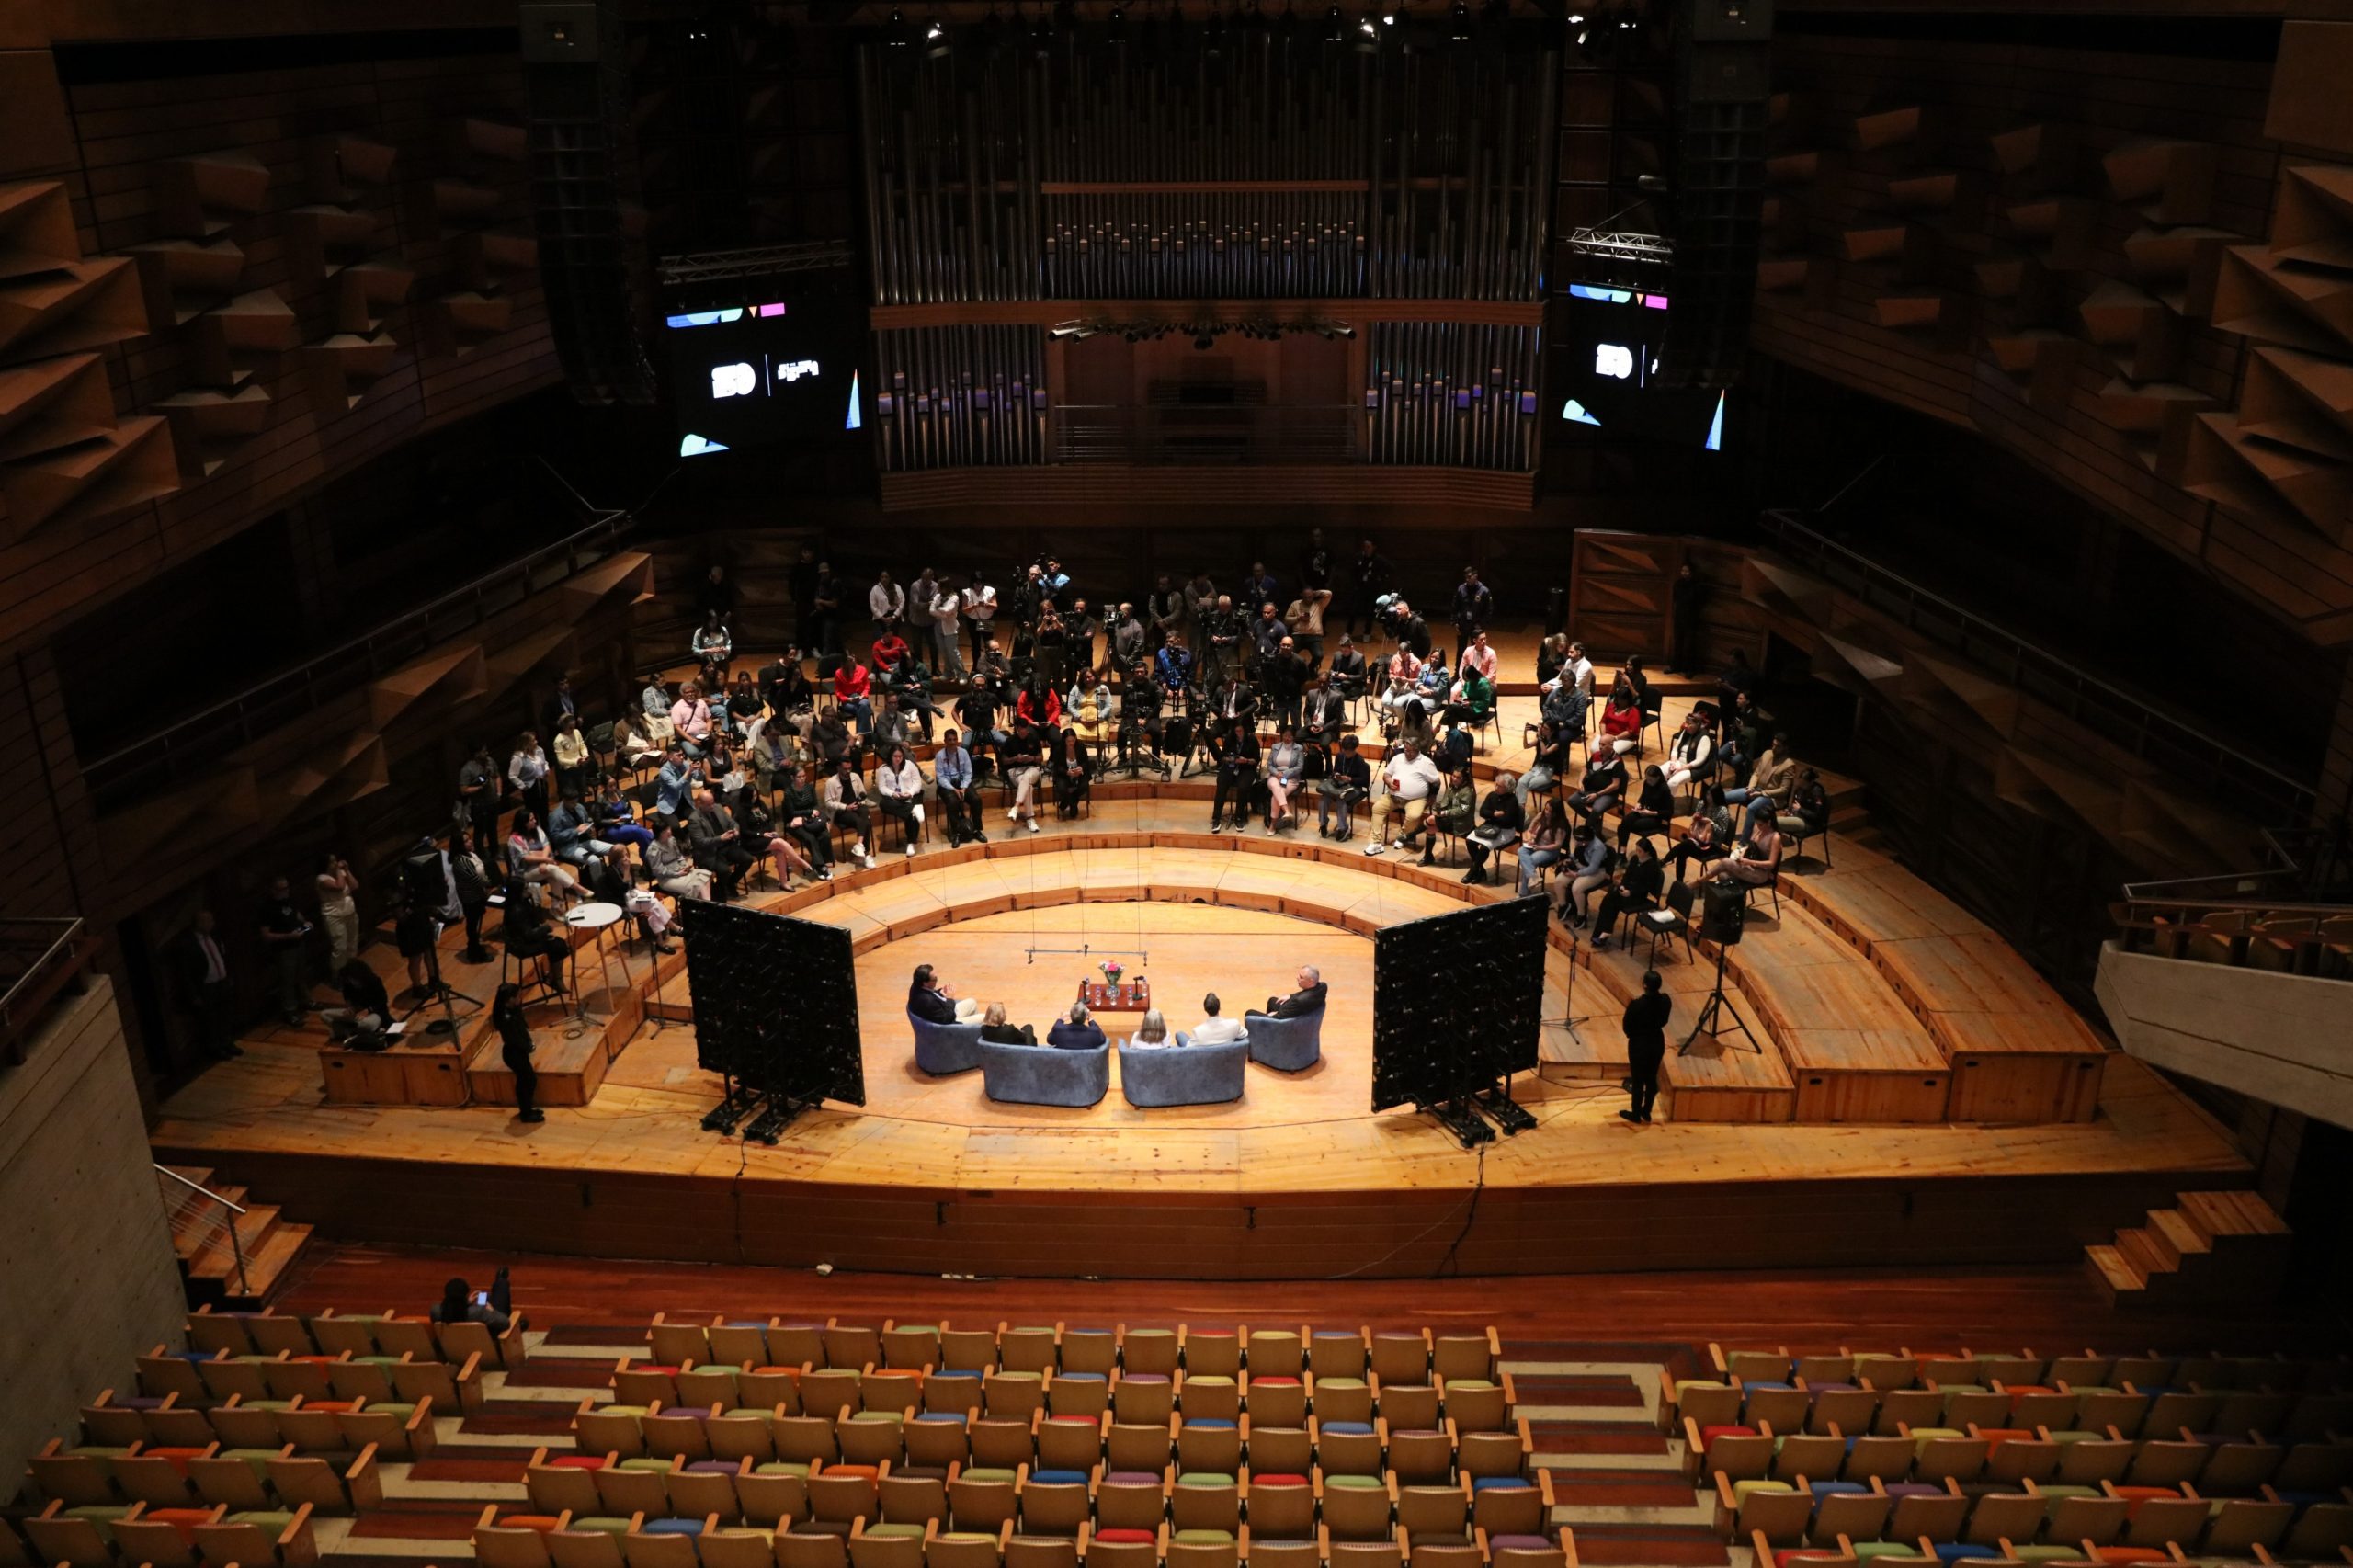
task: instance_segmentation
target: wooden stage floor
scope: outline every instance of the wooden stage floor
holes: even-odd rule
[[[1939,1017],[1896,1008],[1897,980],[1847,924],[1876,929],[1896,867],[1860,846],[1837,849],[1838,869],[1785,874],[1780,919],[1752,926],[1733,1000],[1768,1043],[1760,1054],[1699,1048],[1670,1062],[1669,1120],[1640,1130],[1619,1120],[1617,1009],[1640,965],[1609,952],[1576,972],[1583,1031],[1546,1030],[1544,1073],[1518,1085],[1539,1128],[1472,1154],[1424,1117],[1369,1111],[1370,931],[1501,892],[1316,841],[1208,838],[1205,801],[1105,790],[1089,820],[981,851],[938,851],[762,903],[847,926],[857,941],[870,1104],[806,1115],[772,1149],[720,1139],[699,1128],[717,1085],[694,1066],[691,1026],[650,1022],[613,1058],[591,1103],[525,1128],[502,1108],[323,1105],[315,1040],[271,1029],[170,1101],[153,1134],[161,1157],[210,1165],[334,1236],[605,1256],[995,1275],[1272,1278],[1726,1267],[2065,1262],[2181,1188],[2245,1187],[2251,1176],[2221,1130],[2139,1062],[2109,1052],[2093,1116],[2078,1122],[1792,1122],[1791,1063],[1851,1051],[1859,1074],[1884,1050],[1923,1052]],[[1041,1026],[1092,966],[1091,956],[1029,949],[1102,945],[1152,975],[1173,1027],[1190,1028],[1207,988],[1241,1008],[1284,988],[1299,961],[1317,962],[1336,989],[1323,1068],[1291,1078],[1254,1065],[1240,1106],[1140,1113],[1112,1093],[1088,1111],[994,1105],[972,1075],[931,1082],[910,1068],[903,991],[915,963],[932,961],[961,988]],[[1840,1006],[1833,967],[1902,1041],[1846,1041],[1802,1015],[1805,1006]],[[1782,1116],[1700,1120],[1684,1108],[1779,1096]],[[1664,964],[1688,1019],[1711,966]],[[1927,927],[1954,923],[1922,888],[1897,902]],[[1562,1017],[1569,956],[1553,951],[1546,1016]],[[479,992],[495,972],[450,966],[451,978]],[[1879,931],[1886,953],[1933,932]]]

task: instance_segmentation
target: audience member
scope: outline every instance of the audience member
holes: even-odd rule
[[[430,1317],[435,1323],[477,1322],[488,1326],[494,1335],[504,1335],[517,1320],[512,1318],[507,1268],[503,1266],[496,1271],[493,1286],[482,1301],[474,1299],[465,1279],[454,1278],[446,1283],[442,1300],[433,1309]]]
[[[1618,846],[1622,850],[1631,837],[1666,832],[1675,814],[1673,792],[1667,784],[1663,769],[1657,764],[1645,767],[1642,784],[1635,803],[1621,814]]]
[[[1597,950],[1606,947],[1621,915],[1657,908],[1665,885],[1665,873],[1656,848],[1648,837],[1635,840],[1630,857],[1622,860],[1613,885],[1604,896],[1595,916],[1593,944]]]
[[[1470,648],[1481,629],[1493,619],[1494,599],[1491,590],[1483,581],[1476,566],[1465,566],[1461,580],[1455,587],[1452,605],[1452,619],[1456,635],[1455,647],[1458,662]]]
[[[693,633],[690,642],[691,651],[700,663],[702,680],[715,687],[724,681],[733,653],[732,636],[719,610],[707,611],[701,625]]]
[[[261,911],[259,933],[265,953],[268,956],[275,979],[280,1013],[288,1026],[300,1026],[305,1019],[310,1009],[307,940],[313,927],[292,901],[288,878],[274,878]]]
[[[883,813],[903,823],[905,858],[915,858],[925,820],[923,775],[904,744],[892,744],[875,770],[877,803]]]
[[[478,848],[487,858],[495,851],[497,820],[503,796],[500,775],[488,744],[480,744],[473,755],[461,767],[459,779],[460,801]]]
[[[1544,871],[1570,854],[1571,826],[1563,803],[1555,796],[1547,796],[1534,811],[1533,822],[1527,827],[1517,853],[1517,895],[1524,898],[1541,892]],[[1560,879],[1564,889],[1569,874]]]
[[[867,843],[871,834],[872,810],[858,771],[849,758],[845,757],[836,762],[835,770],[824,787],[823,805],[831,825],[849,829],[854,836],[852,855],[866,869],[873,869],[875,862]]]
[[[675,821],[667,817],[655,818],[654,838],[642,851],[644,866],[654,887],[675,898],[709,900],[714,874],[696,866],[676,838]]]
[[[1293,725],[1285,722],[1279,726],[1276,743],[1266,757],[1266,784],[1267,794],[1265,828],[1270,836],[1280,827],[1297,827],[1297,813],[1290,801],[1301,786],[1306,755],[1297,740]]]
[[[214,916],[210,909],[199,909],[182,948],[182,964],[200,1050],[215,1060],[226,1061],[244,1054],[233,1040],[233,1008],[234,989],[224,949],[217,935]]]
[[[1359,540],[1358,553],[1350,566],[1350,593],[1347,606],[1347,631],[1370,636],[1377,615],[1379,601],[1392,593],[1392,568],[1387,559],[1379,553],[1372,540],[1366,538]]]
[[[1695,786],[1706,782],[1714,770],[1715,756],[1714,739],[1702,715],[1696,709],[1684,719],[1670,747],[1663,776],[1671,790],[1678,791],[1688,785]]]
[[[1686,862],[1695,860],[1703,868],[1728,851],[1732,839],[1731,813],[1721,786],[1710,785],[1686,826],[1683,837],[1676,843],[1666,858],[1672,873],[1677,881],[1685,881],[1683,873]]]
[[[933,758],[935,792],[952,847],[961,846],[966,841],[986,842],[982,822],[983,810],[979,795],[971,754],[961,743],[959,732],[951,727],[945,732],[940,747]]]
[[[1239,834],[1245,824],[1259,783],[1261,756],[1254,728],[1243,720],[1220,719],[1208,744],[1216,767],[1211,832],[1229,829]]]
[[[835,672],[834,683],[835,710],[856,722],[861,733],[870,733],[873,726],[872,679],[868,667],[852,657],[846,657]]]
[[[1402,818],[1397,842],[1400,848],[1410,847],[1423,828],[1423,818],[1443,780],[1434,762],[1423,755],[1416,741],[1408,734],[1387,761],[1381,775],[1383,788],[1373,796],[1371,839],[1363,853],[1375,857],[1389,848],[1388,825],[1392,814]]]
[[[517,1120],[530,1124],[545,1120],[544,1114],[534,1103],[538,1075],[532,1063],[535,1046],[529,1025],[517,998],[518,987],[513,983],[503,983],[496,989],[491,1012],[492,1022],[501,1040],[501,1060],[514,1079]]]
[[[1525,823],[1525,812],[1511,772],[1500,771],[1479,808],[1477,824],[1464,838],[1470,867],[1461,880],[1467,883],[1483,884],[1494,881],[1487,864],[1490,857],[1519,844]]]
[[[1345,842],[1353,835],[1353,805],[1371,793],[1370,763],[1360,755],[1358,738],[1353,733],[1343,736],[1318,793],[1319,830],[1324,837]],[[1335,832],[1332,819],[1336,810],[1340,822]]]
[[[987,583],[983,573],[976,569],[971,574],[970,582],[958,595],[971,649],[972,665],[977,669],[985,653],[994,649],[993,624],[999,606],[995,588]]]
[[[1052,781],[1058,820],[1074,820],[1090,796],[1095,761],[1087,742],[1071,726],[1049,733],[1047,763]]]
[[[1476,793],[1466,761],[1449,764],[1446,771],[1446,780],[1431,814],[1434,830],[1419,864],[1426,866],[1436,866],[1436,839],[1440,834],[1464,839],[1472,828],[1477,806]]]
[[[758,858],[743,841],[742,832],[729,809],[708,788],[696,791],[693,809],[686,824],[693,861],[712,875],[715,902],[730,903],[737,896],[743,874],[759,862]]]
[[[473,965],[490,962],[493,956],[483,941],[483,926],[493,886],[488,865],[462,834],[453,831],[449,837],[445,860],[448,881],[465,926],[466,945],[460,954],[460,960]]]
[[[1555,912],[1573,928],[1583,927],[1589,917],[1591,898],[1610,881],[1614,855],[1603,835],[1588,823],[1577,824],[1564,866],[1556,881],[1559,891]]]
[[[881,571],[868,592],[867,601],[877,641],[901,624],[905,619],[906,597],[904,590],[893,583],[889,571]]]
[[[508,881],[551,887],[566,897],[576,895],[580,888],[574,872],[556,859],[548,836],[537,815],[528,807],[519,807],[512,817],[506,846],[506,868]]]
[[[324,855],[314,880],[322,924],[328,936],[330,972],[340,972],[357,953],[363,940],[356,899],[360,881],[344,858],[330,853]]]
[[[1644,717],[1638,697],[1622,674],[1614,683],[1600,719],[1600,744],[1621,756],[1637,748],[1644,723]]]
[[[503,945],[522,964],[529,965],[536,960],[542,978],[551,992],[561,995],[565,990],[564,963],[571,954],[570,942],[554,929],[549,914],[531,897],[523,882],[510,878],[503,887]]]
[[[1006,782],[1014,793],[1006,813],[1009,822],[1025,820],[1031,834],[1038,833],[1036,797],[1044,765],[1044,744],[1035,725],[1026,717],[1017,718],[1012,733],[1001,748]]]

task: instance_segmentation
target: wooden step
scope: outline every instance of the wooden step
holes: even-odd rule
[[[2112,1304],[2137,1300],[2146,1295],[2146,1278],[2113,1245],[2094,1244],[2086,1247],[2086,1268]]]
[[[313,1231],[310,1225],[281,1221],[266,1239],[257,1254],[248,1256],[246,1273],[248,1288],[245,1299],[259,1304],[278,1288],[306,1248]]]
[[[2175,1265],[2177,1268],[2186,1257],[2204,1255],[2211,1250],[2209,1236],[2178,1210],[2174,1209],[2158,1209],[2148,1210],[2148,1227],[2152,1233],[2160,1236],[2174,1255]]]
[[[2143,1278],[2145,1284],[2154,1284],[2158,1277],[2175,1273],[2177,1260],[2146,1228],[2135,1227],[2116,1231],[2115,1249]]]
[[[273,1205],[250,1205],[235,1221],[233,1244],[231,1228],[226,1225],[182,1256],[189,1278],[235,1282],[240,1250],[246,1262],[246,1273],[250,1278],[252,1263],[278,1227],[280,1211]]]

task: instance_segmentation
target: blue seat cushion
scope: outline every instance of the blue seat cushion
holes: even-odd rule
[[[1830,1495],[1840,1494],[1866,1494],[1870,1488],[1864,1483],[1850,1482],[1829,1481],[1810,1483],[1810,1491],[1815,1498]]]
[[[1038,1471],[1030,1476],[1031,1483],[1043,1485],[1085,1484],[1088,1478],[1087,1473],[1080,1471],[1053,1469]]]
[[[1184,1426],[1188,1428],[1198,1428],[1207,1430],[1233,1430],[1236,1425],[1233,1421],[1222,1418],[1192,1418],[1185,1421]],[[1328,1431],[1337,1427],[1327,1427]]]
[[[1369,1435],[1374,1430],[1370,1423],[1346,1421],[1322,1423],[1320,1427],[1322,1431],[1337,1435]]]
[[[649,1520],[644,1524],[643,1533],[694,1536],[698,1536],[702,1532],[705,1521],[699,1518],[680,1517]]]
[[[1529,1482],[1519,1476],[1495,1476],[1475,1479],[1473,1484],[1474,1492],[1506,1489],[1532,1489]]]

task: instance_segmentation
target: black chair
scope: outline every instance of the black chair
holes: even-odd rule
[[[1653,687],[1641,699],[1643,727],[1637,731],[1638,755],[1646,755],[1647,748],[1642,743],[1643,734],[1656,730],[1660,747],[1663,751],[1667,744],[1663,722],[1664,696]]]
[[[1639,927],[1650,933],[1652,944],[1645,967],[1655,968],[1660,942],[1680,934],[1685,943],[1688,961],[1693,958],[1690,916],[1697,899],[1695,885],[1678,880],[1667,888],[1664,909],[1640,913],[1633,917]]]

